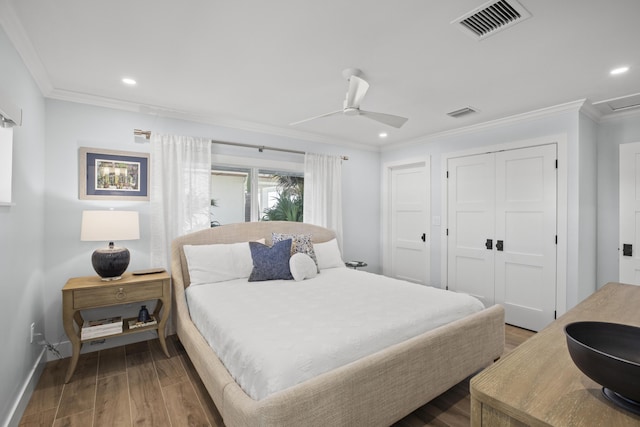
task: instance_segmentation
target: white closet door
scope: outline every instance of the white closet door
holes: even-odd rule
[[[556,287],[556,182],[557,170],[555,166],[556,156],[556,145],[546,145],[496,153],[496,196],[495,295],[496,301],[504,305],[507,323],[538,331],[554,320]]]
[[[619,282],[640,285],[640,143],[620,144],[620,172],[619,183],[620,199],[619,203],[620,227],[619,256]]]
[[[448,159],[448,168],[448,288],[453,291],[468,293],[478,298],[487,306],[494,305],[494,250],[495,196],[495,158],[493,154],[487,154]],[[489,238],[492,244],[487,245]]]
[[[422,284],[428,284],[430,262],[428,229],[429,219],[429,190],[430,186],[429,167],[425,162],[417,165],[397,167],[392,169],[390,177],[391,199],[391,275],[394,277]]]

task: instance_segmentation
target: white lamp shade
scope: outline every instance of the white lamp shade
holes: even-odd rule
[[[90,210],[92,211],[83,211],[81,230],[81,241],[113,241],[136,240],[140,238],[139,229],[139,215],[137,211]]]

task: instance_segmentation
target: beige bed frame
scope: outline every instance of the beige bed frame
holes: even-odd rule
[[[498,305],[425,333],[257,401],[245,394],[191,321],[185,296],[185,289],[190,282],[182,245],[189,245],[242,242],[264,238],[270,245],[272,232],[312,234],[312,242],[326,242],[335,236],[331,230],[309,224],[286,222],[255,222],[226,225],[197,232],[177,238],[172,244],[171,268],[175,306],[174,314],[178,336],[222,416],[226,426],[387,426],[400,419],[439,395],[468,376],[490,364],[502,354],[504,347],[504,309]]]

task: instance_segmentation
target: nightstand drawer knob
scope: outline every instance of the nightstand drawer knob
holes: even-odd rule
[[[118,292],[115,295],[116,300],[122,300],[126,298],[126,294],[123,290],[123,288],[119,288]]]

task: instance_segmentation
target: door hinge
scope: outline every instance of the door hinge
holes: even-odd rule
[[[446,236],[450,235],[449,234],[449,231],[447,227],[446,232]]]
[[[554,319],[557,319],[557,311],[554,310]]]
[[[449,176],[449,171],[446,171],[446,177],[448,180]]]
[[[558,161],[556,158],[555,163],[555,168],[558,169]]]
[[[555,243],[557,246],[558,242],[558,237],[559,236],[555,235]]]
[[[446,286],[446,290],[449,290],[449,288],[447,284]]]

